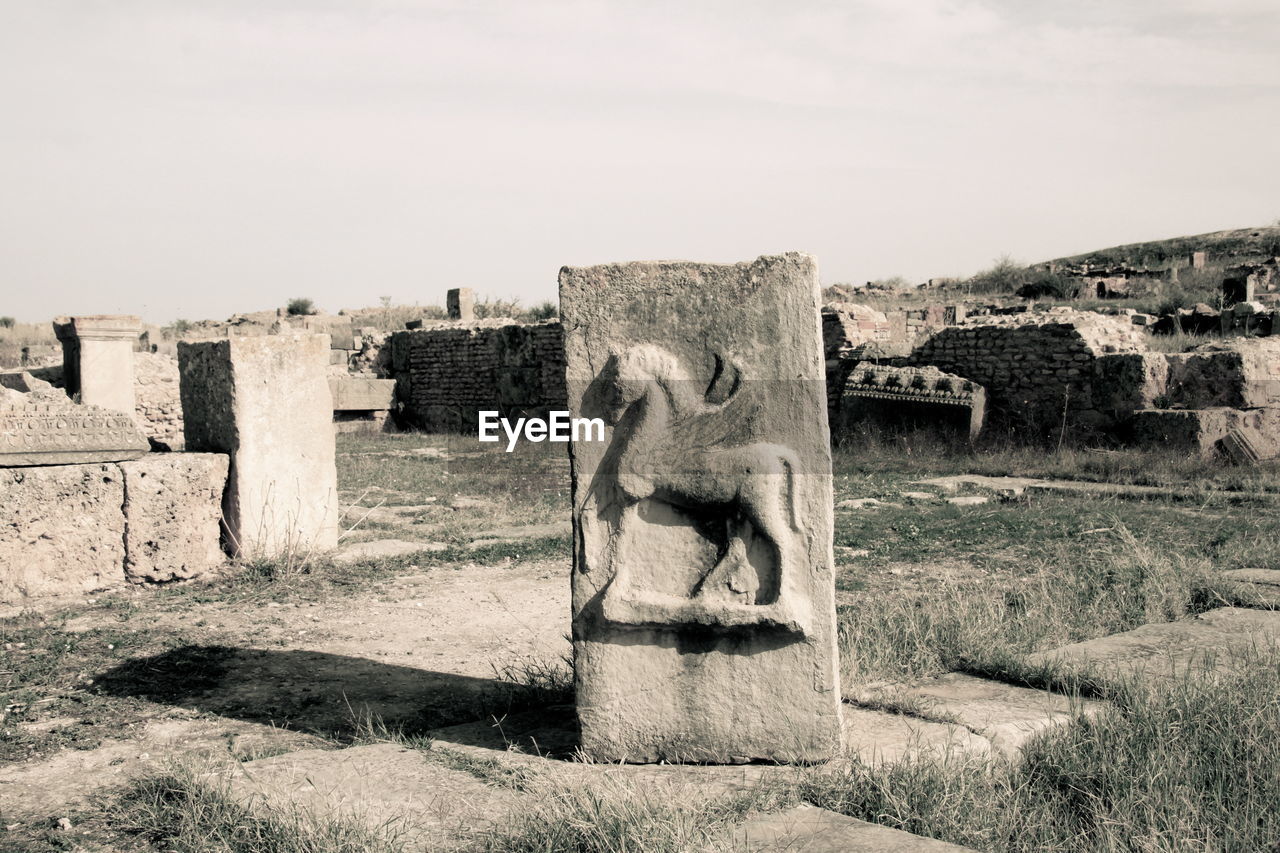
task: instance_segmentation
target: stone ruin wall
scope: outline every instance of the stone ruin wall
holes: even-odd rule
[[[1056,311],[1045,314],[983,317],[937,332],[914,350],[909,361],[915,365],[932,365],[976,382],[986,388],[990,423],[1018,433],[1045,436],[1060,430],[1094,432],[1108,429],[1130,416],[1135,409],[1149,407],[1164,390],[1166,369],[1163,355],[1147,352],[1143,332],[1126,319],[1076,311]]]
[[[183,425],[183,416],[179,392],[179,373],[177,360],[165,354],[134,352],[134,377],[136,401],[136,420],[143,433],[150,439],[176,452],[184,448]]]
[[[402,419],[408,424],[432,432],[475,432],[478,410],[495,409],[506,415],[544,415],[550,410],[567,408],[564,345],[560,322],[524,324],[495,320],[479,321],[460,328],[456,323],[428,329],[398,332],[392,336],[391,372],[396,380]]]

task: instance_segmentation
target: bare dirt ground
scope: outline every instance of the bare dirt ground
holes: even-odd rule
[[[66,749],[0,766],[0,792],[6,822],[47,816],[54,818],[84,802],[87,796],[165,758],[216,751],[246,758],[350,740],[363,720],[379,720],[389,728],[422,729],[468,718],[512,667],[552,665],[568,653],[568,567],[561,562],[543,562],[506,567],[466,565],[401,576],[354,595],[321,602],[270,602],[250,607],[239,601],[216,601],[155,611],[141,608],[128,617],[128,631],[185,635],[189,642],[167,652],[128,660],[94,680],[95,690],[123,700],[152,699],[171,706],[151,708],[91,749]],[[79,635],[121,626],[116,610],[97,607],[67,620],[62,630]],[[59,712],[17,724],[33,735],[86,724],[80,717]]]

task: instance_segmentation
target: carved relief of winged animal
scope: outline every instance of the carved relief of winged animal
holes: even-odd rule
[[[772,551],[779,580],[791,570],[790,562],[795,559],[794,538],[802,529],[797,506],[796,474],[799,463],[795,453],[785,446],[752,440],[753,424],[764,405],[752,392],[723,370],[725,362],[717,357],[717,376],[710,389],[702,388],[683,371],[676,356],[655,345],[638,345],[610,356],[609,419],[620,426],[614,431],[614,486],[627,506],[652,498],[686,510],[719,512],[725,520],[727,547],[694,592],[694,599],[739,604],[769,603],[756,600],[760,580],[748,562],[747,546],[752,536],[762,537]],[[731,383],[722,401],[715,401],[717,384]]]

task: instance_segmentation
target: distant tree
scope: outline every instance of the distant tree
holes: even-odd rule
[[[535,321],[548,320],[558,317],[558,305],[552,301],[548,300],[535,305],[529,309],[527,315],[529,320]]]
[[[0,328],[12,329],[15,324],[15,319],[10,316],[0,316]]]
[[[287,303],[286,310],[289,315],[294,316],[312,315],[316,314],[316,309],[312,300],[308,298],[293,298]]]
[[[191,329],[193,324],[184,319],[176,319],[167,326],[161,328],[162,337],[166,339],[176,339],[180,337]]]

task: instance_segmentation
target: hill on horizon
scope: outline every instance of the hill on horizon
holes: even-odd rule
[[[1149,268],[1168,268],[1174,261],[1185,259],[1194,251],[1208,252],[1207,262],[1215,266],[1262,262],[1280,255],[1280,224],[1251,228],[1233,229],[1167,239],[1121,245],[1053,259],[1042,263],[1076,265],[1085,263],[1101,265],[1124,265]]]

